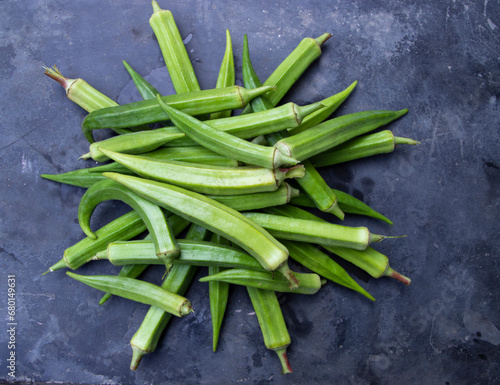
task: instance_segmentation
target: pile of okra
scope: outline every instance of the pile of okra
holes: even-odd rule
[[[343,91],[309,105],[299,106],[292,102],[280,105],[280,101],[297,79],[321,54],[321,47],[332,35],[325,33],[316,38],[304,38],[263,84],[253,69],[247,37],[243,41],[242,68],[243,87],[235,86],[235,67],[230,33],[226,30],[226,46],[215,89],[201,90],[172,13],[154,2],[150,24],[157,39],[176,93],[164,96],[124,61],[126,67],[143,100],[120,106],[80,78],[68,80],[55,66],[44,73],[64,86],[68,98],[89,112],[82,124],[83,134],[90,143],[89,152],[81,156],[104,164],[55,175],[42,174],[45,179],[85,188],[78,209],[78,221],[86,237],[64,251],[62,259],[50,267],[49,271],[67,268],[74,270],[94,260],[107,260],[121,269],[117,275],[80,275],[68,271],[67,275],[105,293],[101,305],[113,295],[151,305],[141,325],[130,341],[132,348],[131,370],[136,370],[143,356],[154,351],[172,315],[183,318],[193,311],[191,302],[184,296],[198,266],[208,266],[208,275],[199,281],[207,282],[213,332],[213,350],[216,350],[231,285],[244,285],[257,315],[265,346],[277,353],[284,373],[292,372],[285,349],[292,342],[275,292],[313,295],[329,280],[358,292],[369,299],[374,300],[331,256],[336,255],[366,271],[373,278],[389,276],[409,285],[410,279],[392,269],[386,256],[369,246],[388,237],[371,233],[367,227],[350,227],[331,223],[344,218],[345,213],[369,216],[393,224],[390,220],[347,193],[331,188],[318,172],[319,168],[392,151],[396,144],[417,144],[415,140],[395,136],[388,130],[374,131],[405,114],[407,110],[375,110],[330,117],[356,87],[356,81]],[[131,211],[94,231],[89,224],[96,205],[106,200],[119,200],[131,207]],[[161,265],[161,285],[146,282],[138,277],[151,265]],[[98,129],[114,130],[108,138],[95,142],[92,132]],[[331,222],[314,215],[309,207],[331,214]],[[288,258],[293,259],[297,270],[309,272],[301,273],[290,270]]]

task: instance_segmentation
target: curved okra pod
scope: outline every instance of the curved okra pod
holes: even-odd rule
[[[311,38],[304,38],[299,44],[283,61],[275,70],[264,83],[264,85],[274,86],[278,89],[269,97],[273,105],[277,105],[278,103],[302,74],[321,54],[321,45],[325,42],[332,36],[330,33],[325,33],[315,39]],[[252,110],[247,106],[242,113],[246,113]]]
[[[291,339],[287,329],[281,309],[277,298],[275,292],[268,290],[263,290],[251,287],[247,287],[248,292],[259,323],[264,340],[265,345],[267,348],[276,352],[282,365],[282,374],[292,373],[292,369],[287,357],[287,347],[291,344]]]
[[[372,277],[377,278],[384,276],[389,276],[398,280],[408,285],[411,281],[410,279],[392,269],[389,265],[388,258],[384,255],[369,247],[364,250],[356,250],[348,248],[321,245],[327,250],[345,259],[369,273]],[[287,205],[282,206],[264,210],[274,214],[314,221],[325,222],[324,220],[309,212],[293,206]]]
[[[141,303],[152,305],[158,307],[167,312],[178,317],[185,316],[193,311],[189,300],[179,295],[170,292],[160,287],[150,283],[132,278],[103,275],[85,276],[66,271],[67,275],[94,288]]]
[[[332,189],[338,199],[339,205],[342,211],[347,213],[354,214],[363,215],[379,219],[391,225],[394,223],[389,219],[371,208],[363,202],[356,198],[340,190]],[[291,199],[291,203],[294,205],[309,207],[313,208],[317,206],[315,204],[306,194],[300,194],[300,195]]]
[[[147,178],[176,185],[199,193],[217,195],[232,195],[247,194],[268,191],[276,191],[285,178],[301,177],[303,173],[302,166],[297,166],[287,169],[279,169],[273,170],[266,168],[258,167],[213,167],[191,163],[175,161],[163,161],[137,156],[118,153],[101,149],[103,153],[133,171],[137,174]]]
[[[295,135],[321,123],[337,110],[337,109],[347,98],[351,93],[356,86],[358,81],[355,81],[347,88],[339,93],[338,93],[320,101],[320,102],[324,107],[307,116],[298,127],[292,128],[288,130],[288,135]]]
[[[346,142],[327,151],[314,156],[309,160],[317,167],[329,166],[375,155],[393,152],[397,144],[404,144],[415,145],[420,142],[412,139],[400,137],[395,137],[393,133],[389,130],[379,132],[354,138]]]
[[[201,90],[198,82],[184,44],[172,14],[169,10],[164,10],[160,8],[157,2],[153,0],[152,4],[154,12],[150,18],[149,23],[155,34],[167,68],[171,78],[173,86],[178,94],[191,92]]]
[[[130,170],[118,163],[115,162],[91,168],[85,168],[74,170],[60,174],[41,174],[40,177],[57,182],[80,187],[88,188],[93,184],[106,178],[101,175],[102,172],[115,172],[133,175],[134,174]]]
[[[168,270],[170,268],[172,260],[178,256],[180,251],[178,247],[167,220],[161,208],[138,195],[121,184],[109,179],[91,185],[82,197],[80,203],[78,210],[78,217],[80,225],[85,234],[91,238],[96,236],[90,228],[90,219],[94,210],[99,203],[108,200],[120,200],[131,206],[140,216],[148,229],[156,248],[156,254],[165,264]]]
[[[297,242],[282,240],[283,244],[288,248],[291,258],[315,273],[345,287],[356,291],[373,301],[375,301],[374,297],[363,288],[336,262],[329,256],[310,243]]]
[[[252,99],[257,96],[273,89],[273,87],[263,87],[259,89],[251,90],[246,90],[238,85],[224,88],[191,92],[187,93],[170,95],[161,97],[163,102],[169,104],[185,113],[197,115],[231,109],[236,109],[241,108],[245,105]],[[93,111],[83,120],[82,129],[89,142],[93,142],[92,130],[96,129],[111,128],[115,129],[120,128],[133,127],[146,124],[169,120],[168,116],[159,105],[155,99],[150,99],[112,107],[105,108]]]
[[[216,351],[218,343],[220,331],[227,305],[229,294],[229,283],[220,281],[209,281],[209,296],[213,336],[213,351]],[[213,234],[210,241],[221,245],[229,245],[230,242],[226,239],[217,234]],[[225,270],[225,267],[215,266],[208,266],[208,275],[214,275]]]
[[[231,37],[229,30],[226,30],[226,47],[224,56],[221,65],[216,85],[216,88],[221,88],[231,86],[235,84],[235,75],[234,60]],[[210,119],[218,119],[227,117],[231,116],[231,110],[224,111],[218,112],[210,114]]]
[[[156,348],[162,334],[171,318],[171,314],[164,311],[158,307],[152,306],[148,311],[141,325],[130,341],[133,352],[130,368],[132,370],[136,370],[142,359],[145,354],[153,352]],[[165,279],[161,287],[166,290],[179,295],[184,295],[196,272],[196,266],[188,266],[178,265],[173,267]],[[203,240],[207,236],[208,230],[192,224],[185,238],[193,240]]]
[[[144,100],[151,99],[155,98],[157,94],[159,94],[158,90],[154,87],[148,82],[140,75],[123,59],[123,63],[127,71],[131,77],[135,85],[141,96]]]
[[[100,251],[105,250],[107,246],[110,242],[122,240],[128,240],[138,235],[146,230],[146,226],[139,215],[135,211],[131,211],[104,226],[95,232],[95,237],[98,239],[87,237],[65,250],[62,259],[55,264],[51,266],[47,272],[56,270],[67,267],[74,270],[88,262]]]
[[[274,169],[284,165],[294,165],[298,163],[296,160],[283,154],[276,148],[261,146],[233,136],[223,131],[218,130],[193,117],[166,104],[162,101],[160,97],[157,97],[158,103],[168,114],[175,125],[194,140],[202,146],[226,156],[248,164]]]
[[[218,273],[201,278],[199,282],[209,282],[215,280],[222,281],[234,284],[253,287],[265,290],[311,295],[318,292],[322,285],[320,277],[314,273],[299,273],[295,272],[296,277],[300,280],[300,286],[295,289],[291,289],[287,280],[282,274],[265,271],[261,271],[240,269],[229,269]]]
[[[366,227],[351,227],[333,224],[328,222],[321,222],[305,219],[289,218],[277,215],[252,212],[246,212],[242,214],[267,230],[274,236],[279,239],[283,239],[314,243],[322,245],[346,247],[361,250],[366,249],[371,243],[380,241],[388,237],[386,236],[371,233]]]
[[[264,270],[257,260],[242,250],[223,244],[217,244],[213,242],[205,242],[189,239],[178,239],[177,241],[181,250],[179,257],[172,261],[173,265],[187,265],[228,268],[233,268],[262,271]],[[134,264],[158,264],[162,263],[156,258],[154,245],[151,240],[138,240],[136,241],[127,241],[111,242],[106,249],[96,254],[94,260],[107,260],[114,265],[119,266]]]
[[[154,150],[168,142],[186,136],[182,133],[173,133],[168,130],[160,129],[156,129],[154,130],[142,131],[116,136],[97,142],[92,143],[89,147],[89,152],[81,156],[82,159],[87,159],[91,158],[97,162],[103,162],[110,159],[99,149],[104,149],[129,154],[140,154]]]
[[[302,188],[311,198],[319,209],[333,214],[343,220],[344,215],[338,205],[337,199],[335,195],[324,180],[307,159],[304,163],[305,172],[303,177],[297,181]],[[245,35],[244,41],[243,58],[243,80],[246,88],[255,88],[261,86],[260,80],[254,70],[250,58],[247,36]],[[271,108],[272,104],[267,95],[262,95],[255,98],[251,101],[253,110],[257,112]],[[287,136],[287,132],[283,131],[265,135],[268,142],[273,145],[279,140]]]
[[[238,212],[222,204],[200,194],[175,186],[164,183],[113,173],[104,173],[104,175],[124,185],[143,197],[160,206],[203,227],[228,239],[242,248],[258,260],[265,270],[281,272],[289,280],[291,287],[298,287],[299,283],[287,264],[288,254],[286,248],[262,228]]]
[[[366,111],[345,115],[328,120],[296,135],[281,139],[273,145],[284,153],[301,161],[323,152],[359,135],[361,135],[380,127],[402,116],[408,112],[407,108],[399,111],[388,111],[384,110],[376,111]]]

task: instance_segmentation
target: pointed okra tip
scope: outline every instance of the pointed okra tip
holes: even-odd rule
[[[49,268],[46,272],[42,274],[42,276],[47,274],[47,273],[55,271],[60,269],[69,267],[64,259],[65,258],[63,258]]]

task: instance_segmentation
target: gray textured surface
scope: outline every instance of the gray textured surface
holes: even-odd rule
[[[86,164],[77,158],[88,149],[80,128],[85,112],[65,98],[62,88],[43,74],[42,65],[57,65],[67,77],[81,77],[112,98],[123,103],[134,97],[129,79],[120,61],[124,59],[166,93],[170,90],[162,58],[148,22],[151,11],[148,1],[77,1],[64,4],[54,1],[0,1],[0,318],[2,331],[7,328],[7,274],[16,274],[17,286],[16,376],[20,381],[125,384],[167,383],[204,384],[238,383],[347,384],[491,384],[500,382],[498,273],[500,176],[499,139],[500,1],[355,1],[332,4],[325,1],[290,1],[285,4],[256,1],[249,4],[214,1],[159,2],[174,13],[202,88],[213,88],[224,49],[226,27],[232,33],[237,69],[241,69],[241,41],[247,32],[256,71],[264,80],[302,38],[330,31],[334,36],[325,45],[324,53],[286,97],[300,104],[312,102],[342,90],[356,79],[360,84],[337,114],[373,109],[410,109],[409,114],[391,126],[397,134],[422,141],[418,147],[401,147],[395,153],[321,171],[332,186],[352,193],[395,221],[393,227],[366,218],[348,217],[346,225],[366,225],[375,232],[409,237],[386,241],[377,248],[389,255],[393,267],[414,279],[409,288],[388,278],[361,283],[378,299],[374,303],[330,283],[314,297],[282,295],[280,299],[293,341],[288,353],[295,374],[281,377],[277,358],[263,346],[257,322],[244,289],[233,289],[217,354],[211,351],[211,328],[206,285],[196,282],[187,293],[197,312],[182,320],[174,320],[157,351],[144,359],[137,373],[128,369],[131,351],[128,344],[148,307],[116,298],[99,308],[100,293],[66,277],[62,271],[41,277],[41,273],[61,257],[63,250],[83,237],[77,222],[77,206],[83,190],[42,180],[38,174],[70,171]],[[126,209],[123,205],[103,204],[94,219],[95,227]],[[0,379],[6,379],[7,333],[0,333]],[[102,262],[82,267],[81,272],[93,274],[118,271]],[[162,272],[153,269],[145,278],[158,283]]]

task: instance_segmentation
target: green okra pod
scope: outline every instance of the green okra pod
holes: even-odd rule
[[[142,359],[145,354],[153,352],[156,348],[163,332],[167,326],[171,318],[171,314],[153,305],[148,311],[140,327],[131,339],[130,344],[133,351],[130,369],[136,370]],[[180,295],[184,295],[196,272],[196,266],[175,265],[162,283],[162,288],[173,293]],[[207,230],[197,225],[192,225],[185,238],[193,240],[203,240],[208,234]]]
[[[199,91],[200,89],[195,73],[171,11],[161,9],[156,1],[152,0],[152,4],[154,12],[150,18],[149,23],[155,34],[173,85],[178,94]]]
[[[221,65],[216,85],[216,88],[222,88],[234,85],[235,83],[235,73],[234,60],[231,37],[229,30],[226,30],[226,47],[224,56]],[[224,111],[218,112],[210,114],[210,119],[218,119],[227,117],[231,116],[231,110]]]
[[[220,332],[226,309],[229,295],[229,283],[220,281],[209,281],[209,297],[211,314],[213,337],[213,351],[215,352],[217,348]],[[217,234],[212,234],[211,242],[223,245],[229,245],[230,242],[226,239]],[[208,266],[208,274],[213,275],[225,270],[225,267],[215,266]]]
[[[324,107],[312,113],[306,117],[298,127],[295,127],[288,130],[288,135],[295,135],[321,123],[337,110],[337,109],[347,98],[352,92],[357,85],[357,81],[355,81],[347,88],[339,93],[338,93],[320,101],[320,102]]]
[[[289,218],[281,216],[254,212],[246,212],[242,214],[267,230],[274,236],[279,239],[283,239],[314,243],[322,245],[338,246],[352,248],[359,250],[365,250],[372,242],[378,242],[388,237],[386,236],[371,233],[366,227],[351,227],[333,224],[325,221],[319,222],[305,219]]]
[[[213,275],[206,276],[200,279],[200,282],[209,282],[213,280],[223,281],[234,284],[253,287],[265,290],[269,290],[283,292],[311,295],[318,292],[322,285],[320,277],[314,273],[301,273],[295,272],[296,277],[300,280],[300,286],[295,289],[290,289],[288,280],[284,276],[279,273],[275,273],[266,271],[262,271],[239,269],[228,269]]]
[[[185,316],[193,311],[189,300],[179,295],[170,292],[162,288],[151,283],[132,278],[104,275],[85,276],[66,271],[67,275],[87,285],[100,290],[138,302],[151,305],[158,307],[167,312],[178,317]]]
[[[94,160],[98,162],[103,162],[110,159],[99,149],[104,149],[129,154],[140,154],[154,150],[168,142],[186,136],[182,133],[173,133],[168,130],[162,129],[157,129],[155,130],[141,131],[112,137],[101,141],[92,143],[89,147],[89,152],[81,156],[81,158],[86,159],[92,158]]]
[[[162,161],[139,156],[122,154],[102,149],[101,151],[106,155],[125,166],[137,174],[147,178],[176,185],[199,193],[217,195],[235,195],[277,190],[285,178],[301,177],[303,173],[302,166],[297,166],[290,168],[284,168],[272,170],[267,168],[258,167],[219,167],[201,166],[193,163],[174,161]]]
[[[364,134],[388,123],[402,116],[408,112],[407,108],[399,111],[388,111],[384,110],[376,111],[366,111],[345,115],[328,120],[305,131],[298,134],[280,140],[273,145],[280,150],[284,153],[299,160],[304,160],[327,150],[345,142],[359,135]]]
[[[139,215],[134,211],[132,211],[114,220],[95,232],[96,239],[87,237],[78,242],[64,251],[63,258],[55,264],[51,266],[47,272],[56,270],[67,267],[74,270],[91,260],[96,253],[105,249],[110,242],[121,240],[128,240],[133,238],[146,230],[146,226]]]
[[[273,89],[273,87],[263,87],[259,89],[251,90],[246,90],[238,85],[224,88],[192,92],[181,94],[170,95],[161,97],[162,101],[186,113],[199,115],[224,110],[241,108],[245,105],[252,99],[257,96]],[[105,108],[93,111],[85,118],[82,124],[82,129],[89,142],[93,142],[92,130],[96,129],[111,128],[123,128],[169,120],[168,116],[160,106],[155,98],[112,107]]]
[[[181,250],[179,257],[172,261],[173,265],[186,265],[203,266],[207,267],[211,266],[227,268],[234,268],[263,271],[263,268],[257,260],[242,250],[234,247],[222,244],[217,244],[213,242],[205,242],[189,239],[178,239],[177,241]],[[96,260],[107,260],[114,265],[119,266],[134,264],[158,264],[162,263],[156,258],[154,245],[151,240],[139,240],[135,241],[125,241],[111,242],[106,249],[96,254],[93,259]]]
[[[404,144],[415,145],[420,142],[409,138],[397,137],[389,130],[383,130],[383,131],[354,138],[325,152],[321,153],[310,158],[310,161],[317,167],[322,167],[329,166],[354,160],[376,155],[393,152],[397,144]]]
[[[150,201],[184,218],[226,238],[241,247],[251,255],[257,259],[266,270],[272,271],[276,270],[282,273],[289,280],[292,287],[298,287],[299,283],[287,264],[288,254],[286,248],[261,227],[238,212],[222,204],[200,194],[175,186],[164,183],[113,173],[104,173],[104,175],[124,185]]]
[[[269,349],[275,351],[279,358],[282,365],[282,374],[292,373],[292,369],[287,357],[287,347],[291,344],[291,339],[287,329],[281,309],[277,298],[275,292],[268,290],[263,290],[256,288],[246,286],[259,323],[264,340],[265,346]]]
[[[126,265],[123,265],[119,273],[118,272],[118,276],[122,277],[137,278],[143,271],[149,267],[149,264],[130,264]],[[99,302],[99,305],[102,305],[110,299],[112,295],[111,293],[106,293],[101,299]]]
[[[198,163],[217,166],[232,167],[238,167],[238,161],[226,157],[200,146],[192,146],[188,147],[175,147],[161,148],[141,155],[148,158],[152,158],[165,161],[170,161],[174,160],[194,163]]]
[[[370,207],[360,200],[340,190],[332,189],[338,199],[339,205],[342,211],[347,213],[354,214],[363,215],[379,219],[387,223],[392,225],[393,223],[391,220],[374,210]],[[292,198],[291,203],[294,205],[309,207],[313,208],[317,206],[315,204],[306,194],[300,194],[299,196]]]
[[[284,155],[276,148],[257,145],[214,128],[195,118],[164,103],[159,96],[157,97],[158,103],[168,114],[175,125],[190,137],[202,146],[226,156],[248,164],[274,169],[284,165],[294,165],[298,163],[295,159]]]
[[[398,280],[408,285],[411,281],[410,279],[392,269],[389,265],[389,261],[386,256],[370,247],[368,247],[364,250],[356,250],[349,248],[331,246],[323,244],[322,246],[327,250],[350,262],[369,273],[372,277],[377,278],[384,276],[389,276]],[[307,220],[322,222],[326,222],[324,219],[320,218],[309,212],[293,206],[287,205],[281,205],[283,206],[265,209],[266,212],[270,212],[274,214]]]
[[[344,215],[338,205],[337,199],[335,195],[324,180],[307,159],[304,163],[305,172],[303,177],[296,181],[311,198],[319,209],[333,214],[343,220]],[[243,58],[243,79],[245,87],[250,89],[258,87],[262,85],[258,77],[253,68],[250,58],[247,36],[245,35],[244,41]],[[272,103],[267,95],[262,95],[255,98],[251,101],[253,110],[258,112],[272,108]],[[266,135],[266,139],[273,145],[279,140],[287,136],[287,132],[283,131]]]
[[[148,229],[156,248],[156,254],[165,264],[168,270],[171,266],[171,261],[178,256],[180,251],[167,220],[161,208],[140,196],[135,193],[121,184],[109,179],[98,182],[90,187],[81,198],[78,210],[78,217],[81,228],[88,237],[93,238],[97,237],[90,228],[90,219],[97,205],[102,202],[108,200],[120,200],[131,206],[140,216]]]

